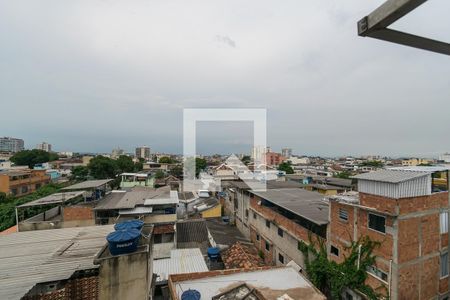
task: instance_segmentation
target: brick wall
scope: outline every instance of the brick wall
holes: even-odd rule
[[[418,197],[410,198],[406,198],[398,199],[399,209],[399,213],[403,215],[404,214],[415,212],[441,208],[448,207],[448,192],[440,192],[442,193],[437,193],[427,196]]]
[[[65,284],[63,288],[53,291],[46,293],[39,294],[33,295],[27,295],[22,298],[24,300],[64,300],[68,299],[75,300],[98,300],[98,276],[88,276],[90,277],[85,277],[68,280]]]
[[[361,192],[359,193],[360,205],[368,207],[373,208],[380,212],[385,212],[390,214],[394,214],[396,213],[397,201],[399,200],[381,196],[362,193]]]
[[[64,207],[63,212],[63,220],[66,221],[83,220],[87,220],[94,219],[94,215],[93,211],[91,207],[79,206],[67,206],[69,207]]]

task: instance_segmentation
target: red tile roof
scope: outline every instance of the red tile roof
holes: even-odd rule
[[[234,269],[236,268],[251,269],[260,267],[265,266],[263,259],[259,256],[257,250],[254,246],[242,244],[237,242],[228,249],[224,251],[221,255],[226,269]]]

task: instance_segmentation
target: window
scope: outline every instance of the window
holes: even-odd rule
[[[330,253],[336,256],[339,256],[339,249],[336,247],[332,245],[331,244]]]
[[[386,282],[388,281],[388,274],[385,272],[379,269],[374,266],[370,266],[369,268],[368,266],[367,272],[368,272],[378,278]]]
[[[441,278],[449,275],[448,262],[448,251],[447,253],[441,254],[440,266],[441,272]]]
[[[257,215],[256,212],[253,212],[253,218],[256,219],[257,219]]]
[[[265,241],[265,247],[266,251],[270,251],[270,245],[268,241]]]
[[[382,233],[385,233],[385,221],[386,221],[385,217],[369,213],[368,218],[368,226],[369,228]]]
[[[348,292],[346,292],[345,295],[345,300],[353,300],[353,296]]]
[[[249,213],[248,209],[245,209],[245,218],[248,219]]]
[[[440,232],[441,234],[446,233],[448,233],[448,212],[441,212],[440,215]]]
[[[260,238],[259,234],[256,234],[256,240],[259,241],[260,239]]]
[[[270,221],[266,220],[266,227],[269,228],[270,228]]]
[[[283,255],[279,253],[278,255],[278,259],[280,263],[284,264],[284,256]]]
[[[21,193],[27,193],[28,191],[28,186],[22,186],[21,189]]]
[[[278,235],[281,237],[283,237],[284,233],[282,229],[280,228],[278,228]]]
[[[345,209],[340,208],[339,211],[339,219],[343,220],[344,221],[348,221],[348,211]]]
[[[17,195],[17,188],[12,188],[11,190],[11,194],[14,196]]]

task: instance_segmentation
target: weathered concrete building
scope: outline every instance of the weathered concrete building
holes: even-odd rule
[[[291,261],[303,268],[305,267],[305,259],[303,254],[300,250],[299,242],[309,243],[311,239],[315,240],[320,239],[325,240],[328,221],[328,202],[324,201],[322,194],[297,188],[287,188],[285,189],[271,189],[264,192],[250,192],[250,209],[248,219],[251,240],[256,246],[264,257],[266,263],[280,265],[285,265]]]
[[[47,175],[45,170],[16,169],[6,170],[0,171],[0,191],[8,195],[10,194],[16,196],[23,196],[31,193],[37,190],[41,187],[49,183],[51,178]]]
[[[381,246],[375,249],[376,264],[368,270],[369,276],[367,283],[378,292],[387,296],[391,299],[448,299],[449,294],[448,225],[449,200],[448,185],[448,170],[440,167],[413,167],[377,171],[356,176],[359,193],[350,193],[330,197],[330,222],[328,240],[329,258],[341,263],[348,251],[347,247],[353,241],[358,241],[359,237],[368,236],[372,240],[380,242]],[[356,299],[360,297],[351,291],[346,291]]]

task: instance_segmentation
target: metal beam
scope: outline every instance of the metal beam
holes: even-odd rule
[[[443,42],[390,29],[386,28],[428,0],[388,0],[370,14],[358,22],[358,35],[371,37],[395,43],[435,52],[443,54],[450,55],[450,44]]]
[[[450,44],[443,42],[431,39],[402,32],[390,29],[383,29],[372,32],[370,36],[371,37],[403,45],[417,48],[434,52],[447,55],[450,55]]]
[[[416,8],[428,0],[388,0],[358,23],[365,21],[366,27],[357,26],[360,28],[365,30],[359,31],[359,35],[366,36],[371,32],[378,29],[382,29],[387,27]]]

